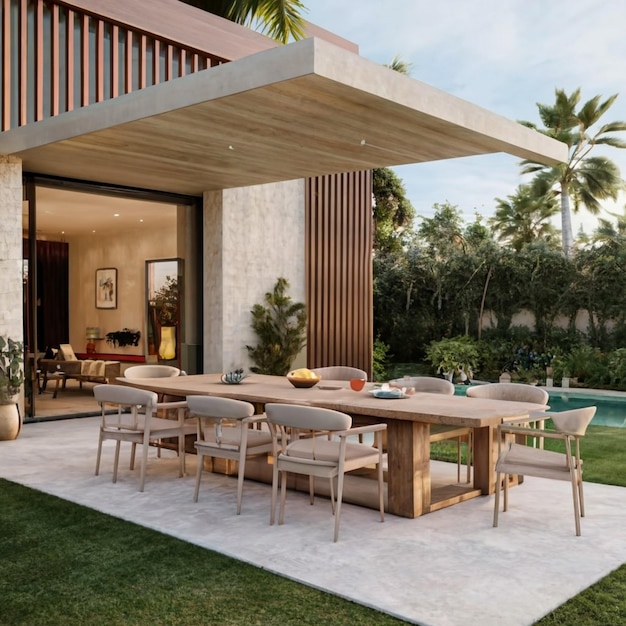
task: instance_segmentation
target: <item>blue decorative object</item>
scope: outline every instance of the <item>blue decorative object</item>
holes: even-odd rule
[[[242,368],[236,370],[228,373],[222,374],[221,378],[221,382],[225,384],[240,384],[247,376]]]

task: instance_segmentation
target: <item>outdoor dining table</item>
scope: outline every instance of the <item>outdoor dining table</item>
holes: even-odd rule
[[[258,406],[260,410],[267,403],[280,403],[303,404],[341,411],[352,416],[354,421],[360,423],[386,423],[388,463],[387,472],[387,511],[396,515],[413,518],[480,495],[493,494],[495,486],[495,464],[497,452],[497,426],[504,421],[526,419],[529,412],[545,410],[547,405],[425,393],[420,393],[397,399],[379,399],[368,392],[372,385],[359,392],[352,391],[346,381],[322,381],[312,388],[294,388],[285,376],[250,375],[239,384],[225,384],[220,381],[221,374],[200,374],[168,378],[133,379],[117,378],[117,382],[158,393],[178,396],[207,395],[245,400]],[[429,437],[431,424],[473,428],[473,482],[466,487],[457,485],[434,489],[431,484],[430,445]]]

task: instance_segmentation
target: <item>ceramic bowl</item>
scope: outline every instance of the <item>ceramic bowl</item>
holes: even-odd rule
[[[221,382],[225,384],[239,384],[248,376],[241,371],[235,371],[227,373],[221,375]]]
[[[292,385],[297,388],[309,388],[315,386],[319,382],[321,378],[319,376],[315,378],[300,378],[292,376],[291,377],[288,373],[287,378]]]

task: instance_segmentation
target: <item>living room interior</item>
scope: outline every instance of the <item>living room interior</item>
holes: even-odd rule
[[[154,292],[156,280],[162,287],[170,273],[181,280],[184,263],[179,253],[180,205],[165,202],[37,185],[35,207],[37,271],[33,272],[29,262],[29,202],[23,202],[24,262],[24,336],[32,367],[30,393],[26,394],[25,417],[44,417],[60,413],[83,411],[93,400],[91,390],[97,378],[65,378],[61,389],[56,389],[57,384],[46,384],[40,358],[55,356],[60,344],[70,344],[79,360],[119,361],[121,374],[130,365],[145,362],[162,362],[181,366],[181,319],[177,320],[174,352],[160,354],[154,335],[161,329],[151,322],[148,287]],[[36,330],[31,320],[36,316]],[[32,349],[33,344],[37,351],[37,359]],[[36,331],[36,342],[31,338]]]

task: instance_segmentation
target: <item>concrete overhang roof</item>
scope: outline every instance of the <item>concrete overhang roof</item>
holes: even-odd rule
[[[216,190],[342,172],[500,152],[553,165],[567,159],[567,146],[528,128],[319,39],[312,38],[266,51],[0,134],[0,153],[22,157],[24,171],[198,196],[205,190]]]

